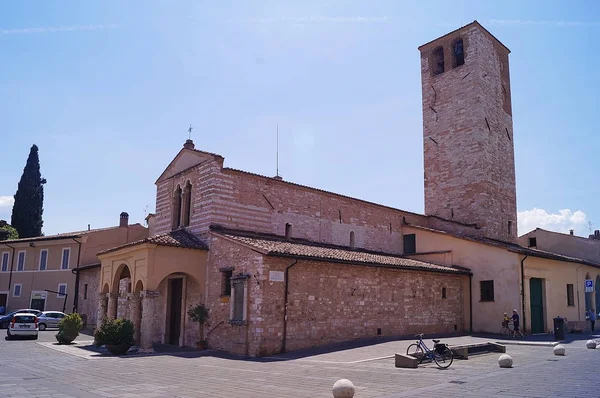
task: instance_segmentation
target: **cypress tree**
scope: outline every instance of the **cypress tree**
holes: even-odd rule
[[[38,237],[42,235],[42,230],[43,222],[42,218],[43,208],[43,185],[47,181],[41,177],[38,151],[38,147],[35,144],[31,147],[29,155],[14,198],[14,203],[12,211],[11,225],[17,230],[20,238]]]

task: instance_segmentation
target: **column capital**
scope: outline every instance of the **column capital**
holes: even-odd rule
[[[153,299],[159,296],[159,294],[157,291],[151,290],[145,290],[141,292],[141,296],[145,299]]]
[[[117,293],[107,293],[107,297],[110,299],[117,299],[119,298],[119,294]]]

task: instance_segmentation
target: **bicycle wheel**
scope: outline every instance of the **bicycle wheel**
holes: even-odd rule
[[[443,369],[447,368],[452,364],[453,360],[453,354],[451,349],[447,348],[446,348],[442,354],[440,354],[436,351],[434,356],[434,360],[435,362],[438,366],[439,367]]]
[[[414,357],[418,360],[419,364],[420,363],[422,362],[424,358],[424,354],[423,350],[419,344],[413,343],[407,349],[407,355]]]

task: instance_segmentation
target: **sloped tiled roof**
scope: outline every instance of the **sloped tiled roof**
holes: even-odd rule
[[[458,274],[470,272],[466,269],[461,267],[444,266],[411,259],[396,255],[376,252],[367,251],[340,246],[324,245],[318,243],[299,240],[284,240],[280,237],[243,232],[221,231],[216,230],[216,234],[227,239],[247,246],[267,256],[303,258],[332,262],[380,266],[386,267],[452,273]]]
[[[114,230],[120,228],[119,226],[113,226],[111,227],[101,228],[79,231],[69,232],[52,235],[36,237],[16,239],[0,241],[0,244],[9,243],[9,244],[14,243],[26,242],[37,241],[46,241],[64,239],[79,238],[85,235],[97,232],[101,232],[105,231]],[[134,224],[130,224],[129,227],[136,226],[141,226],[141,224],[138,223]]]
[[[557,253],[550,252],[537,249],[527,248],[515,243],[502,241],[494,239],[478,236],[462,235],[421,226],[410,224],[407,227],[450,236],[460,239],[472,241],[479,243],[502,248],[515,253],[528,255],[529,256],[543,258],[560,261],[571,262],[587,265],[598,268],[600,268],[600,264],[586,259],[573,257]]]
[[[151,236],[147,238],[111,248],[98,253],[98,255],[116,251],[125,248],[147,243],[162,246],[176,247],[188,249],[209,250],[205,243],[192,234],[183,229],[179,230],[173,231],[167,233]]]

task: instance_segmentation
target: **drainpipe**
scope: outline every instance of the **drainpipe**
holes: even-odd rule
[[[73,308],[72,312],[75,313],[77,312],[78,303],[79,281],[79,274],[78,269],[80,265],[80,260],[81,242],[77,241],[76,238],[72,238],[78,245],[77,263],[76,268],[71,270],[72,273],[76,275],[75,286],[74,297]]]
[[[469,303],[470,311],[469,327],[470,333],[471,335],[473,332],[473,303],[472,284],[472,279],[473,275],[469,273],[469,293],[470,299]]]
[[[8,295],[10,297],[12,278],[13,268],[14,262],[14,258],[15,248],[5,243],[2,243],[6,246],[12,249],[11,258],[11,262],[9,278],[8,285]],[[7,301],[8,303],[8,298],[7,296]]]
[[[283,329],[282,344],[281,353],[286,353],[287,327],[287,317],[288,301],[289,279],[289,269],[298,263],[297,259],[286,267],[284,279],[285,279],[284,296],[284,310],[283,325]]]
[[[526,253],[525,256],[521,261],[521,278],[522,286],[521,290],[522,308],[522,319],[523,331],[525,332],[526,328],[526,324],[525,303],[525,288],[524,267],[524,263],[525,259],[529,256]]]

